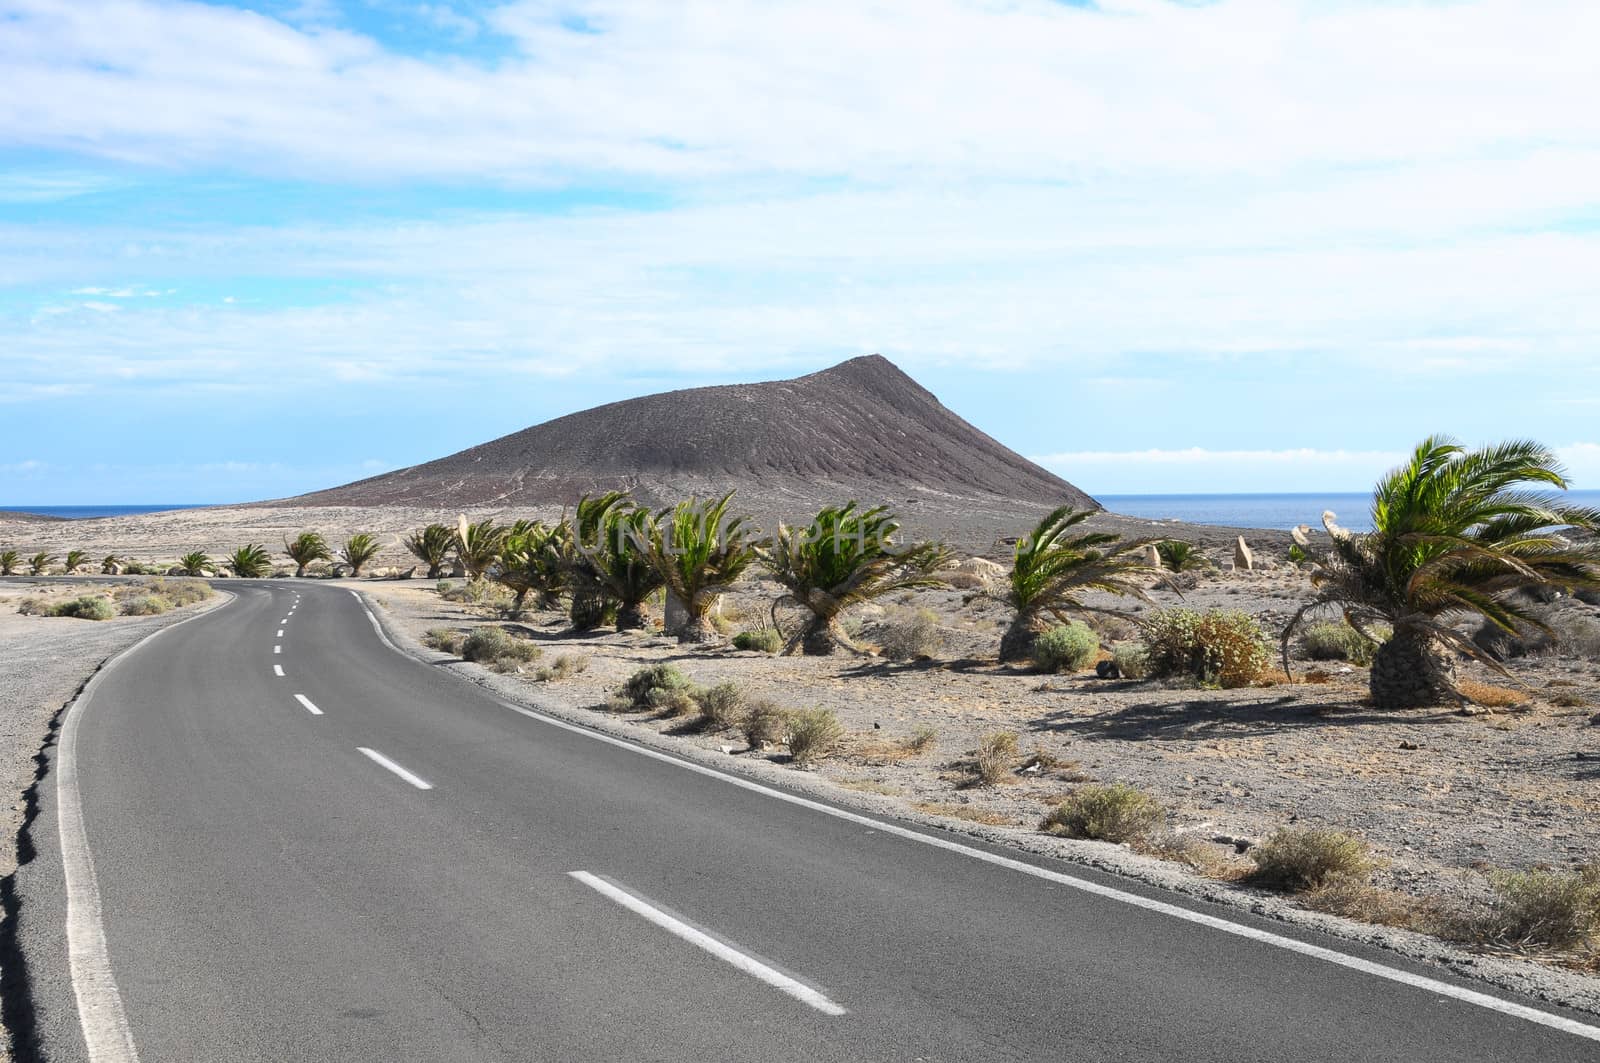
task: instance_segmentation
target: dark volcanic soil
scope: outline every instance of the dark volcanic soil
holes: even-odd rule
[[[269,505],[296,506],[364,506],[425,505],[445,511],[492,506],[566,506],[585,493],[624,488],[646,503],[658,505],[738,488],[742,506],[760,517],[794,519],[821,504],[847,499],[961,509],[968,501],[980,509],[1044,511],[1062,504],[1100,508],[1086,493],[1005,447],[944,407],[938,399],[883,357],[856,358],[824,371],[791,380],[682,390],[613,403],[553,420],[435,461]]]

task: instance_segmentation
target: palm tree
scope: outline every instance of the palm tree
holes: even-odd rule
[[[1578,589],[1600,587],[1600,543],[1572,544],[1559,531],[1600,529],[1600,510],[1564,505],[1558,496],[1538,487],[1567,488],[1566,474],[1552,451],[1531,441],[1512,441],[1470,452],[1449,437],[1435,436],[1417,445],[1410,460],[1375,485],[1371,533],[1353,534],[1335,525],[1333,513],[1323,515],[1332,542],[1329,551],[1314,558],[1314,597],[1294,615],[1282,634],[1282,646],[1286,671],[1289,639],[1305,615],[1337,607],[1355,629],[1379,645],[1369,677],[1372,704],[1384,710],[1456,703],[1455,656],[1461,653],[1503,671],[1501,664],[1453,625],[1461,616],[1475,614],[1507,632],[1549,631],[1517,594],[1531,587]],[[1380,623],[1392,628],[1386,639],[1373,630]]]
[[[572,529],[566,521],[551,526],[539,521],[519,522],[505,540],[499,561],[492,570],[491,578],[514,592],[513,616],[520,618],[528,593],[536,593],[538,608],[548,608],[554,604],[567,583],[568,569],[564,562]]]
[[[226,563],[236,577],[245,578],[261,578],[267,575],[271,566],[270,556],[264,546],[257,544],[248,544],[235,550]]]
[[[359,578],[362,568],[380,552],[381,547],[377,539],[369,533],[359,532],[351,535],[341,549],[340,558],[352,568],[352,577]]]
[[[656,517],[650,510],[627,499],[624,492],[610,492],[601,496],[581,498],[574,512],[572,543],[567,552],[566,566],[574,597],[572,618],[575,627],[596,626],[612,603],[616,610],[616,626],[619,631],[646,627],[648,618],[645,600],[664,585],[662,577],[649,562],[650,545],[655,535]]]
[[[46,552],[40,552],[32,556],[29,561],[31,574],[37,576],[46,574],[48,567],[56,561],[57,557]]]
[[[1016,543],[1012,572],[1000,596],[1016,613],[1001,641],[1000,660],[1007,663],[1030,659],[1037,638],[1055,622],[1065,622],[1067,612],[1088,610],[1082,597],[1087,591],[1097,591],[1149,601],[1148,596],[1136,580],[1150,576],[1152,569],[1140,552],[1150,543],[1143,541],[1124,541],[1116,533],[1075,530],[1094,513],[1064,505],[1046,516],[1031,533]]]
[[[776,540],[760,549],[759,558],[772,577],[787,589],[784,598],[798,603],[812,614],[808,623],[789,640],[785,653],[799,647],[806,655],[828,655],[849,642],[838,622],[846,608],[899,590],[942,585],[935,572],[949,563],[951,554],[945,545],[925,541],[897,548],[890,539],[898,524],[885,505],[859,511],[854,500],[843,506],[824,507],[808,528],[791,528],[780,524]]]
[[[0,576],[9,576],[14,574],[16,568],[20,562],[20,556],[17,550],[9,549],[0,553]]]
[[[178,566],[186,576],[197,577],[202,576],[214,567],[208,556],[203,552],[189,552],[178,559]]]
[[[68,552],[63,562],[65,574],[74,574],[78,568],[88,561],[89,555],[85,550],[75,549]]]
[[[463,515],[456,530],[453,545],[458,559],[472,581],[482,580],[492,565],[498,560],[508,529],[496,525],[491,518],[475,523],[468,523]]]
[[[125,562],[125,560],[114,554],[110,554],[101,560],[101,573],[108,575],[116,574]]]
[[[455,542],[454,531],[446,525],[435,523],[416,530],[402,540],[402,545],[420,561],[428,565],[427,578],[438,579],[442,573],[442,568]]]
[[[314,531],[303,531],[292,541],[285,538],[285,551],[296,564],[295,577],[304,578],[308,564],[318,561],[331,561],[332,557],[324,536]]]
[[[736,582],[757,556],[755,546],[747,540],[746,517],[726,519],[733,491],[716,500],[690,499],[660,514],[647,559],[665,583],[668,594],[682,604],[688,617],[676,633],[681,643],[714,643],[722,639],[709,614],[718,597]]]

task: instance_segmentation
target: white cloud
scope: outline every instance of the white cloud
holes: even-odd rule
[[[1600,37],[1600,9],[1586,0],[1484,0],[1471,4],[1231,0],[1196,6],[1153,0],[1123,0],[1091,10],[1046,0],[885,0],[872,4],[735,0],[685,9],[648,0],[520,0],[491,9],[487,17],[519,54],[485,66],[450,57],[423,60],[387,52],[370,39],[319,24],[298,28],[248,12],[153,0],[5,0],[0,46],[10,88],[0,106],[0,136],[17,143],[168,164],[221,162],[277,172],[484,176],[540,181],[586,171],[689,177],[767,173],[865,176],[917,172],[1074,181],[1085,173],[1274,174],[1310,164],[1371,165],[1595,145],[1600,72],[1581,43]],[[602,32],[576,32],[574,18]]]

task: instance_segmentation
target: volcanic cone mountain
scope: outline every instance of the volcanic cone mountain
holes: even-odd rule
[[[890,502],[899,509],[926,504],[938,509],[1037,510],[1067,503],[1098,509],[1098,503],[1076,487],[1005,447],[955,414],[888,360],[876,355],[852,359],[826,370],[790,380],[686,389],[616,402],[555,419],[437,460],[293,499],[282,504],[324,506],[427,506],[445,511],[500,506],[541,507],[569,505],[585,493],[624,488],[651,505],[737,488],[744,510],[792,519],[824,503],[856,498],[865,503]]]

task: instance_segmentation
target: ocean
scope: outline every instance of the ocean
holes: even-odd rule
[[[1186,522],[1250,528],[1287,530],[1302,524],[1320,527],[1322,513],[1327,509],[1337,514],[1339,525],[1354,531],[1371,530],[1371,493],[1286,493],[1282,494],[1174,494],[1152,495],[1097,495],[1097,499],[1111,512],[1149,519],[1174,519]],[[1564,498],[1571,504],[1600,508],[1600,490],[1568,491]]]
[[[0,504],[0,512],[17,512],[69,519],[87,519],[120,516],[194,508],[201,508],[201,504],[93,505],[61,506],[41,506]]]

